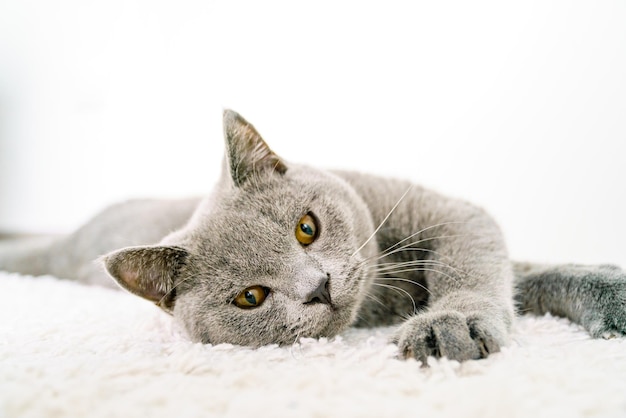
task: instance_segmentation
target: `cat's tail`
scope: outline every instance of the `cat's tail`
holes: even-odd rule
[[[52,248],[52,238],[48,237],[47,238],[29,239],[5,239],[0,241],[0,270],[36,276],[48,274],[53,274],[51,269],[53,253]]]
[[[91,251],[82,249],[83,244],[73,236],[64,237],[45,237],[38,239],[24,239],[0,240],[0,271],[6,271],[35,276],[51,275],[61,279],[67,279],[86,284],[93,284],[117,289],[115,282],[109,278],[97,260],[97,256]]]
[[[601,265],[589,266],[569,264],[565,265],[543,265],[513,262],[515,277],[515,300],[519,314],[532,313],[540,315],[547,313],[568,318],[581,325],[595,338],[603,337],[608,338],[626,335],[626,272],[615,265]]]

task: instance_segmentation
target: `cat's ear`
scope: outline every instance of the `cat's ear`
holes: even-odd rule
[[[132,293],[155,303],[167,312],[171,313],[174,306],[176,294],[175,286],[178,281],[181,270],[188,255],[187,251],[181,248],[166,246],[144,246],[142,247],[130,247],[115,251],[101,258],[107,271],[121,287]]]
[[[249,178],[254,175],[269,171],[283,175],[288,169],[281,160],[268,146],[253,126],[237,113],[228,109],[223,112],[223,119],[224,133],[226,144],[226,161],[229,172],[235,186],[239,187]]]

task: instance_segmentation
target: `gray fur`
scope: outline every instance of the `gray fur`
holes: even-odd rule
[[[578,265],[543,266],[517,263],[515,268],[519,278],[516,284],[517,290],[515,299],[521,313],[529,312],[540,315],[549,312],[555,315],[566,317],[582,325],[595,338],[610,338],[624,335],[626,328],[626,273],[617,266],[609,265],[586,266]]]
[[[0,268],[31,274],[49,273],[86,282],[112,285],[92,260],[100,257],[107,271],[124,289],[152,301],[175,317],[194,341],[258,346],[271,343],[291,344],[301,337],[333,336],[350,326],[366,327],[399,324],[394,338],[403,357],[414,357],[424,362],[428,356],[444,356],[461,361],[486,357],[506,344],[514,316],[514,301],[521,312],[561,314],[583,325],[594,337],[623,335],[626,331],[626,274],[617,267],[556,266],[550,267],[511,263],[499,227],[483,210],[463,201],[448,198],[407,182],[348,172],[330,172],[286,162],[273,153],[251,124],[232,111],[224,111],[226,150],[221,178],[210,196],[202,200],[129,202],[110,208],[72,235],[46,247],[23,253],[0,253]],[[300,245],[294,233],[298,220],[310,212],[319,220],[319,235],[311,245]],[[264,303],[253,309],[241,309],[232,302],[239,293],[254,285],[270,290]]]

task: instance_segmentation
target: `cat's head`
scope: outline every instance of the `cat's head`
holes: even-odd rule
[[[369,272],[376,245],[372,239],[362,248],[374,231],[370,214],[364,202],[345,181],[330,173],[305,166],[286,163],[271,150],[252,126],[236,113],[228,110],[223,113],[226,150],[222,176],[210,197],[201,204],[186,227],[168,236],[157,246],[123,248],[104,257],[106,270],[124,289],[154,302],[173,315],[184,327],[192,339],[207,343],[228,343],[256,346],[272,343],[289,344],[301,337],[332,336],[346,328],[353,321],[370,285]]]

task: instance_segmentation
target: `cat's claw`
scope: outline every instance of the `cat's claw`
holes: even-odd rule
[[[603,333],[602,332],[601,338],[608,340],[608,339],[612,339],[622,337],[625,335],[616,331],[608,331]]]
[[[503,342],[496,337],[499,333],[488,322],[478,318],[469,318],[459,312],[453,311],[431,312],[418,315],[408,320],[399,327],[392,340],[398,344],[400,356],[404,358],[414,358],[426,366],[428,357],[446,357],[452,360],[462,361],[485,358],[490,354],[499,351]]]

